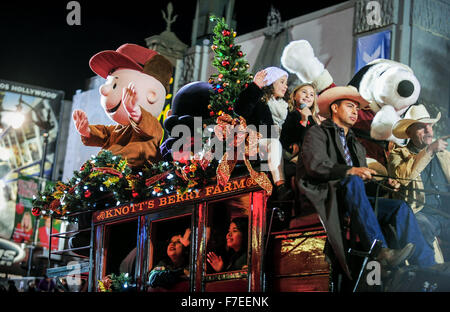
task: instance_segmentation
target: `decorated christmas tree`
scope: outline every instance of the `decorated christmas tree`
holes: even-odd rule
[[[235,45],[236,32],[229,28],[224,19],[215,16],[211,16],[210,20],[216,23],[214,30],[213,42],[211,48],[214,52],[214,59],[212,64],[217,70],[216,74],[211,75],[209,82],[213,85],[213,92],[209,107],[211,119],[207,120],[207,124],[211,124],[216,122],[217,117],[225,113],[229,114],[233,117],[237,117],[233,110],[233,106],[241,91],[246,88],[253,78],[248,72],[249,65],[245,58],[245,54],[242,51],[240,45]]]

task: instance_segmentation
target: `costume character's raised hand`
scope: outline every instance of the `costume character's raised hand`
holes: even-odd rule
[[[128,87],[123,89],[122,99],[122,103],[124,104],[126,112],[127,112],[131,119],[138,123],[141,119],[142,116],[140,107],[137,103],[136,98],[136,91],[135,86],[133,82],[130,82],[128,86]]]
[[[75,124],[76,129],[79,133],[82,136],[86,137],[90,137],[90,131],[89,124],[87,116],[87,114],[82,110],[77,109],[73,112],[72,117]]]

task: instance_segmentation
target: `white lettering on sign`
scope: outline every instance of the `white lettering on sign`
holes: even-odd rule
[[[38,184],[33,180],[23,180],[19,179],[18,182],[18,194],[23,197],[30,198],[31,198],[37,193],[38,189]]]
[[[11,250],[0,249],[0,265],[10,266],[12,265],[17,254],[17,251]]]
[[[10,87],[10,85],[8,83],[0,82],[0,90],[3,90],[8,91]]]

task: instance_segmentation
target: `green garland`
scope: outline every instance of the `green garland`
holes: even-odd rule
[[[67,183],[59,182],[53,187],[39,193],[33,201],[34,213],[52,214],[54,218],[63,218],[69,213],[88,210],[102,209],[132,202],[138,202],[150,197],[158,197],[176,192],[183,194],[194,188],[205,186],[215,174],[216,161],[209,162],[205,160],[190,160],[185,163],[175,162],[160,162],[151,166],[132,170],[125,159],[106,150],[102,150],[97,156],[93,156],[83,164],[79,171],[75,171],[72,179]]]

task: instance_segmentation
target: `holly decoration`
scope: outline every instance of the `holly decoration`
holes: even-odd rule
[[[96,156],[92,157],[82,165],[79,171],[75,171],[72,179],[68,183],[59,182],[53,187],[39,193],[33,201],[33,213],[36,217],[42,213],[51,214],[55,218],[65,218],[68,213],[88,210],[102,209],[132,202],[138,202],[148,198],[161,196],[176,193],[184,194],[193,188],[205,186],[214,174],[217,161],[207,162],[206,166],[204,160],[188,160],[184,163],[176,162],[162,162],[148,166],[132,169],[128,166],[127,161],[120,156],[114,155],[110,151],[103,150]],[[76,221],[76,218],[67,217],[71,221]]]
[[[241,47],[235,43],[236,32],[231,29],[226,23],[224,18],[219,18],[211,15],[210,20],[216,23],[213,32],[213,42],[211,47],[214,52],[214,59],[212,65],[216,68],[217,73],[210,76],[209,82],[213,85],[213,93],[211,97],[209,109],[211,118],[206,121],[206,124],[215,124],[217,117],[221,115],[221,112],[226,112],[230,114],[234,117],[238,117],[234,113],[232,108],[241,91],[251,82],[251,76],[247,71],[249,67],[248,62],[244,59],[245,54],[241,51]]]

